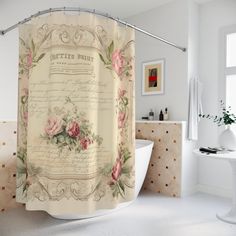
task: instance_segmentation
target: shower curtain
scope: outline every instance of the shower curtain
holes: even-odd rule
[[[132,29],[120,25],[115,21],[89,13],[84,13],[69,15],[62,13],[53,13],[46,17],[35,18],[28,24],[20,26],[19,33],[19,82],[17,168],[17,201],[25,204],[27,210],[44,210],[52,214],[69,214],[74,213],[85,214],[92,213],[99,209],[110,209],[122,202],[131,201],[134,196],[134,98],[134,33]]]

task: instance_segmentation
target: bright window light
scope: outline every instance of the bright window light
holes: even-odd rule
[[[236,33],[230,33],[232,34],[228,34],[226,40],[227,45],[226,48],[226,66],[228,67],[232,67],[236,66]]]
[[[231,106],[232,111],[235,115],[236,113],[236,74],[232,74],[234,75],[228,75],[226,78],[226,104],[227,106]],[[233,125],[232,127],[236,133],[236,125]]]

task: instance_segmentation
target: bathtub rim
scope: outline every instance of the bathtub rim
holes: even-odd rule
[[[135,139],[135,144],[138,143],[136,144],[140,143],[142,145],[138,146],[135,145],[135,150],[140,149],[147,147],[151,145],[154,145],[154,142],[150,140],[146,139]]]

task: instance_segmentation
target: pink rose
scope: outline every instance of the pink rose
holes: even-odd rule
[[[28,88],[23,88],[22,91],[25,96],[28,96],[29,93]]]
[[[125,124],[126,116],[125,112],[119,112],[118,119],[118,128],[123,128]]]
[[[29,53],[27,55],[27,63],[28,67],[31,67],[33,59],[32,54],[32,53],[30,50]]]
[[[118,94],[118,98],[120,99],[125,95],[127,91],[125,90],[123,90],[119,89]]]
[[[122,164],[120,159],[118,157],[116,161],[116,162],[112,169],[112,179],[113,181],[117,181],[121,174]]]
[[[24,112],[23,113],[23,120],[26,125],[28,122],[28,112],[26,111]]]
[[[124,59],[122,55],[121,54],[120,50],[116,49],[118,50],[115,50],[112,54],[112,66],[116,73],[119,75],[122,73],[122,69],[124,65]]]
[[[67,132],[69,136],[74,138],[79,136],[80,134],[80,129],[79,124],[75,121],[73,121],[69,123],[66,128],[66,132]]]
[[[91,143],[90,139],[86,138],[84,138],[80,140],[80,143],[82,147],[82,150],[86,150],[87,149],[89,144],[91,144]]]
[[[53,136],[60,133],[61,131],[62,133],[63,120],[57,117],[50,117],[49,119],[48,117],[47,125],[46,123],[45,130],[46,134],[50,137],[54,137]]]

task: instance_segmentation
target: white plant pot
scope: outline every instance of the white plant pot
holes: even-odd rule
[[[231,129],[229,124],[226,129],[220,134],[219,138],[219,142],[221,147],[226,149],[229,150],[236,150],[236,137],[233,131]]]

